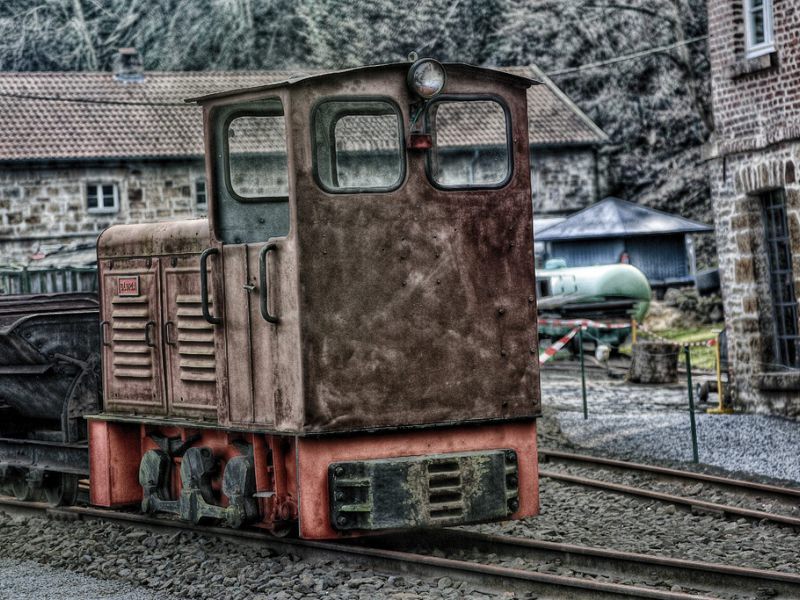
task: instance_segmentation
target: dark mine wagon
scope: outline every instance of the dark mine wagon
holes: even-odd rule
[[[98,240],[103,388],[102,410],[88,417],[92,504],[109,507],[140,503],[147,512],[168,512],[193,521],[214,520],[237,526],[247,523],[281,533],[297,522],[302,538],[330,538],[377,530],[461,524],[529,516],[539,513],[535,421],[540,412],[536,333],[526,89],[533,81],[503,72],[424,59],[411,64],[383,65],[315,75],[196,99],[204,108],[209,219],[111,227]],[[456,153],[465,123],[480,131],[486,144]]]

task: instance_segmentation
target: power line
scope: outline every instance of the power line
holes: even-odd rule
[[[91,104],[104,105],[130,106],[173,107],[183,107],[194,108],[194,105],[181,102],[132,101],[94,98],[52,96],[0,91],[0,97],[30,100]],[[708,39],[708,35],[705,35],[627,55],[615,57],[611,59],[570,68],[547,72],[546,75],[553,77],[638,59],[653,54],[663,53],[678,47],[694,44]],[[453,7],[457,6],[459,2],[455,1]]]
[[[637,59],[654,54],[663,53],[678,47],[694,44],[708,39],[708,35],[703,35],[686,40],[663,46],[627,55],[620,56],[607,60],[575,67],[547,72],[546,75],[551,76],[558,76],[586,70]]]
[[[111,105],[134,106],[158,106],[189,107],[194,108],[194,105],[189,104],[182,102],[163,102],[141,101],[131,101],[78,97],[73,97],[51,96],[0,91],[0,97],[14,98],[17,99],[62,102],[89,104]]]

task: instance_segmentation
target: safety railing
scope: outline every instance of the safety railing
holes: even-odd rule
[[[69,292],[86,292],[97,291],[98,287],[97,271],[96,267],[1,267],[0,272],[0,294],[31,294]]]

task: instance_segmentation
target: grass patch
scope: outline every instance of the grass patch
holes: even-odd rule
[[[659,336],[674,341],[680,344],[691,342],[704,341],[716,337],[718,331],[724,327],[724,323],[719,323],[705,326],[686,328],[675,328],[653,332]],[[716,352],[714,347],[704,346],[690,347],[692,368],[712,370],[716,368]],[[621,352],[630,355],[632,346],[628,345],[621,348]],[[685,366],[685,356],[682,350],[679,355],[679,363]],[[654,339],[645,334],[639,333],[641,339]]]

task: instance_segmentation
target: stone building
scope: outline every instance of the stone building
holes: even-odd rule
[[[201,110],[182,99],[229,89],[261,85],[292,76],[285,72],[140,72],[101,73],[71,72],[45,73],[0,73],[0,265],[25,264],[57,248],[93,243],[100,231],[113,224],[183,218],[204,215],[206,207]],[[545,82],[530,89],[529,98],[534,207],[537,212],[568,212],[586,205],[599,198],[597,147],[607,141],[607,136],[534,66],[512,69]],[[480,138],[480,124],[464,132],[465,145],[454,151],[453,168],[461,168],[472,155],[466,146]]]
[[[797,291],[800,287],[800,130],[800,1],[796,0],[708,0],[709,42],[715,122],[715,132],[706,150],[712,166],[712,194],[735,405],[742,409],[800,418],[800,338],[798,320]]]

